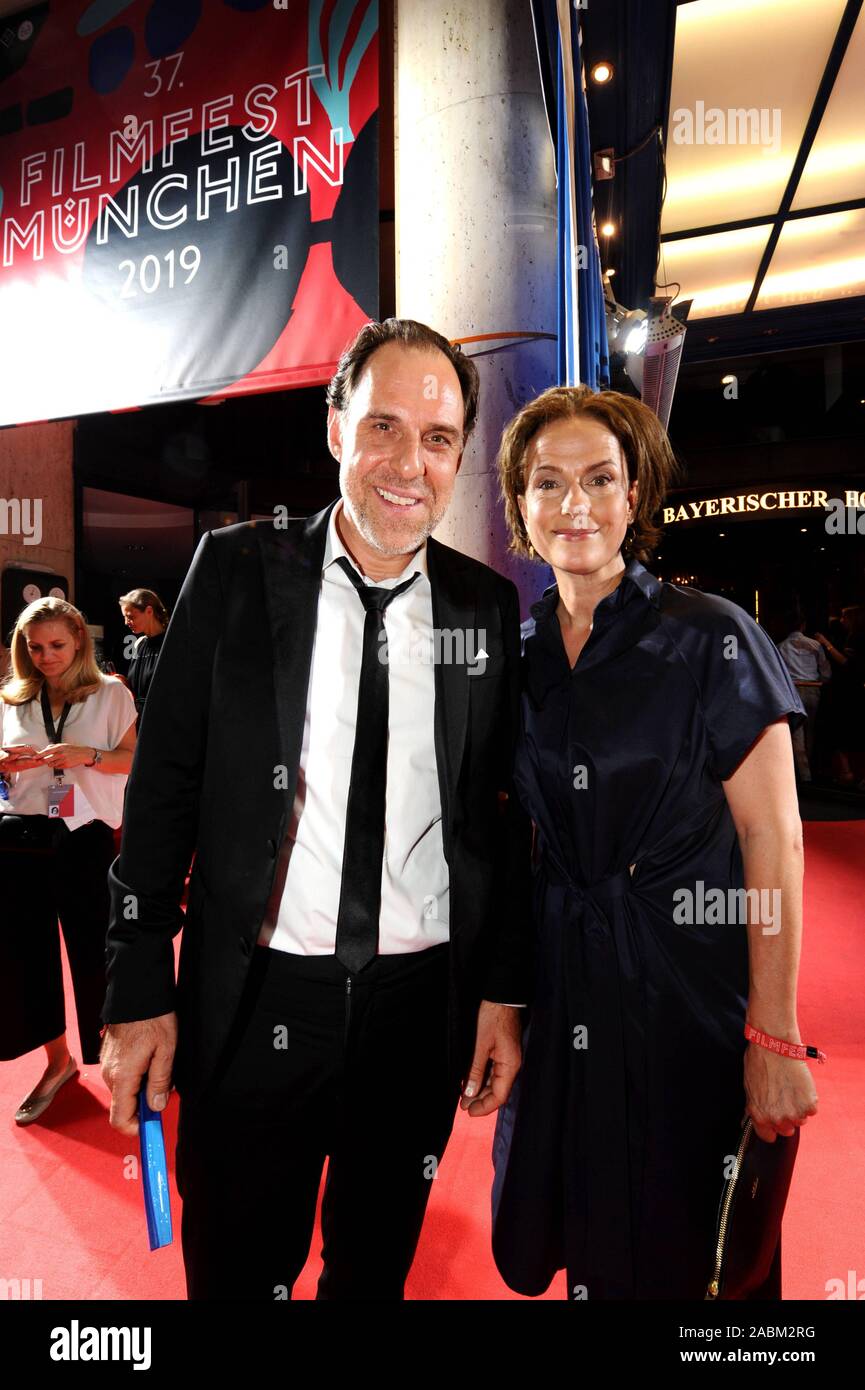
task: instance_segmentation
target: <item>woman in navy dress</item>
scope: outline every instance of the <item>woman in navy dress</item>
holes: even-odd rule
[[[660,534],[652,524],[675,465],[666,435],[653,413],[630,396],[557,386],[522,409],[504,434],[498,463],[514,549],[548,562],[556,576],[525,626],[522,730],[514,782],[523,808],[535,823],[536,984],[520,1075],[496,1126],[493,1249],[501,1275],[518,1292],[538,1295],[564,1267],[571,1299],[703,1299],[711,1273],[719,1197],[747,1110],[762,1140],[792,1134],[817,1108],[808,1064],[744,1041],[745,1021],[778,1039],[800,1043],[796,1012],[803,858],[790,732],[805,716],[777,649],[749,615],[728,600],[657,580],[644,566]],[[780,1297],[780,1241],[772,1271],[757,1297]],[[759,890],[744,911],[742,889]]]

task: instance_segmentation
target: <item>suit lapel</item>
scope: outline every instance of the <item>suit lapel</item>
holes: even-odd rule
[[[445,663],[438,659],[434,665],[435,693],[435,741],[446,845],[453,832],[453,810],[466,737],[469,697],[467,668],[464,662]],[[446,631],[476,630],[476,600],[472,589],[466,584],[459,554],[431,538],[428,543],[427,557],[432,597],[433,626],[438,636]],[[449,643],[441,639],[436,645],[438,650],[447,652]]]
[[[280,751],[287,771],[286,796],[289,808],[294,799],[304,730],[306,707],[328,523],[334,504],[304,521],[292,522],[285,528],[259,523],[256,528],[261,550],[266,600],[273,647],[275,697]]]

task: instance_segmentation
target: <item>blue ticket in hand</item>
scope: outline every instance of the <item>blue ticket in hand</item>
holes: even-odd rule
[[[151,1251],[171,1243],[173,1238],[171,1217],[168,1173],[161,1113],[152,1109],[146,1102],[146,1077],[139,1093],[139,1130],[144,1198],[149,1242]]]

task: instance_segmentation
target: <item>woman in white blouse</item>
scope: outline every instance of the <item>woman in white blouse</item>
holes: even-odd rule
[[[17,1124],[29,1124],[39,1117],[78,1068],[67,1047],[58,917],[61,923],[72,976],[83,1064],[99,1062],[101,1012],[105,991],[104,954],[109,912],[107,873],[115,855],[113,830],[121,824],[124,792],[136,741],[134,697],[119,678],[103,675],[96,663],[92,640],[80,611],[63,599],[41,598],[22,610],[11,640],[12,671],[0,688],[0,876],[3,928],[0,934],[0,1059],[12,1059],[44,1045],[48,1060],[45,1072],[15,1114]]]

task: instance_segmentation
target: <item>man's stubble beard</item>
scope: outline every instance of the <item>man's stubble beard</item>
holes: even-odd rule
[[[425,514],[427,519],[418,522],[417,529],[398,542],[389,540],[382,532],[379,515],[373,516],[371,508],[367,507],[365,494],[362,486],[358,490],[346,481],[343,501],[350,518],[365,541],[382,555],[393,557],[414,552],[421,547],[444,518],[450,502],[450,496],[443,502],[427,499],[428,503],[432,500],[432,511]],[[385,483],[376,485],[386,487]]]

